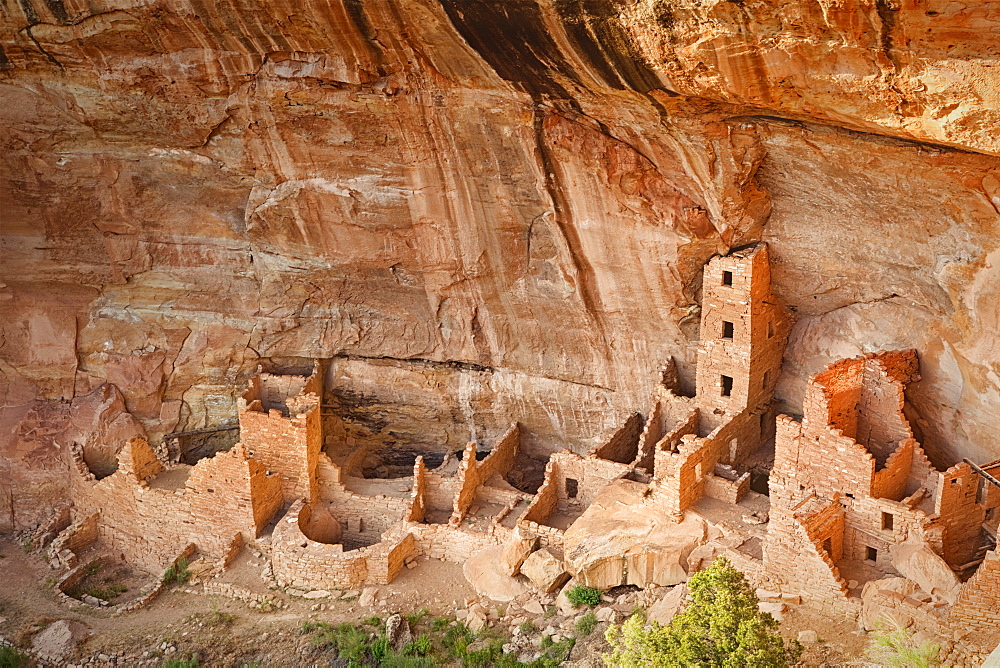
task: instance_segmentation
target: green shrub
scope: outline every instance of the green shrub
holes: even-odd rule
[[[759,612],[757,596],[741,573],[731,566],[725,558],[718,558],[710,568],[692,576],[689,582],[690,602],[686,609],[674,617],[668,626],[662,627],[655,623],[646,628],[644,616],[634,615],[621,626],[611,625],[605,635],[613,651],[602,656],[607,666],[627,668],[701,665],[726,667],[753,666],[764,668],[782,668],[795,661],[802,649],[796,642],[788,649],[777,631],[778,624],[770,614]]]
[[[169,584],[171,583],[184,584],[192,577],[192,572],[188,569],[189,563],[188,559],[183,557],[175,563],[171,565],[164,573],[163,578],[163,582]]]
[[[193,656],[188,659],[182,658],[165,660],[161,666],[161,668],[200,668],[200,661],[195,657]]]
[[[431,638],[425,634],[421,634],[405,647],[403,653],[408,655],[425,656],[430,653],[432,646]]]
[[[537,630],[537,626],[535,624],[532,620],[526,620],[520,624],[519,628],[522,634],[527,634],[531,633]]]
[[[596,617],[593,612],[589,612],[578,619],[575,625],[575,630],[579,636],[588,636],[595,628],[597,621]]]
[[[905,628],[892,630],[881,625],[873,635],[871,642],[866,652],[868,658],[886,668],[930,668],[941,665],[939,658],[940,646],[930,641],[918,643],[914,640],[912,632]]]
[[[601,601],[601,591],[596,589],[580,585],[576,585],[567,592],[567,598],[576,608],[583,604],[592,607],[598,605]]]
[[[388,638],[384,635],[380,635],[371,645],[370,651],[376,665],[381,665],[388,655],[392,653]]]
[[[29,658],[27,655],[13,647],[7,646],[0,646],[0,668],[20,668],[29,664]]]
[[[406,619],[411,626],[416,625],[420,620],[429,615],[429,611],[427,608],[423,608],[404,617],[407,618]]]

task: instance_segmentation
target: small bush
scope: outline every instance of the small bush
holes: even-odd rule
[[[165,660],[161,666],[161,668],[200,668],[200,661],[195,657],[193,656],[187,660],[186,658],[170,659]]]
[[[474,634],[463,624],[459,623],[454,626],[449,627],[443,637],[442,642],[446,650],[457,656],[464,654],[468,645],[474,640]]]
[[[377,665],[381,665],[392,652],[388,638],[384,635],[380,635],[372,644],[370,649],[372,657]]]
[[[29,657],[15,648],[8,646],[0,646],[0,668],[20,668],[29,664]]]
[[[588,612],[587,614],[578,619],[575,625],[576,632],[580,636],[588,636],[595,628],[597,621],[596,617],[593,612]]]
[[[423,608],[404,617],[412,627],[415,625],[422,619],[429,614],[429,610],[427,608]]]
[[[207,626],[216,627],[228,627],[233,625],[237,619],[236,615],[231,613],[217,610],[213,610],[208,613],[205,623]]]
[[[163,578],[163,582],[169,584],[171,583],[184,584],[192,577],[192,572],[188,569],[189,563],[188,558],[181,558],[176,563],[171,565],[164,573]]]
[[[521,633],[528,634],[533,632],[537,630],[537,628],[533,621],[527,620],[520,624],[519,628],[520,628]]]
[[[421,634],[408,645],[404,650],[404,654],[420,656],[426,656],[432,650],[432,642],[429,636],[425,634]]]
[[[443,617],[438,617],[433,620],[432,627],[432,631],[442,631],[450,625],[451,621],[450,619]]]
[[[871,643],[866,652],[868,658],[886,668],[930,668],[941,665],[939,658],[940,646],[930,641],[918,643],[914,640],[913,635],[907,628],[890,630],[884,626],[880,626],[873,635]]]
[[[593,607],[599,604],[601,600],[601,591],[596,589],[580,585],[576,585],[567,592],[567,599],[576,607],[583,605]]]

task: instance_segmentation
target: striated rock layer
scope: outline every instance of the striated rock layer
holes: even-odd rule
[[[70,401],[101,407],[107,434],[144,428],[150,437],[233,419],[236,391],[259,363],[289,369],[312,357],[331,358],[328,401],[380,441],[460,444],[471,436],[488,444],[514,419],[522,421],[537,452],[599,443],[628,413],[646,408],[650,389],[673,355],[687,384],[693,359],[702,263],[714,253],[763,238],[771,244],[776,292],[797,314],[778,391],[786,410],[797,411],[806,377],[830,361],[881,348],[918,348],[923,380],[910,387],[910,412],[931,457],[995,459],[1000,395],[1000,142],[1000,2],[591,0],[336,0],[327,3],[22,0],[0,11],[0,199],[0,530],[36,523],[66,484],[65,449],[74,441],[105,463],[116,446],[71,439]],[[117,396],[104,383],[115,384],[137,424],[115,417]]]

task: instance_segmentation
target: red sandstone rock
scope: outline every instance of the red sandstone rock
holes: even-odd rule
[[[764,237],[775,244],[777,292],[799,313],[778,395],[797,410],[807,375],[834,359],[882,346],[916,346],[924,353],[925,380],[910,399],[926,421],[927,452],[992,459],[998,386],[993,376],[999,202],[994,17],[988,3],[952,3],[926,12],[912,3],[776,3],[612,2],[594,5],[523,0],[505,14],[490,3],[368,1],[354,14],[341,2],[289,9],[280,3],[250,3],[199,13],[173,0],[99,13],[70,2],[64,14],[37,0],[16,5],[0,18],[4,214],[0,274],[2,406],[25,407],[34,399],[66,399],[113,381],[151,436],[231,419],[238,386],[263,358],[339,357],[339,399],[354,398],[420,443],[464,444],[470,429],[487,438],[501,433],[516,407],[538,451],[595,445],[627,415],[644,408],[650,388],[672,355],[690,372],[701,264],[714,252]],[[14,490],[25,502],[40,489],[17,476]],[[21,419],[5,412],[4,433]],[[26,449],[5,441],[5,455]]]

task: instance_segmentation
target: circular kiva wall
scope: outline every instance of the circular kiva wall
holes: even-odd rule
[[[306,537],[313,541],[325,544],[340,544],[342,539],[342,528],[340,523],[326,507],[320,506],[315,507],[311,504],[305,504],[299,514],[298,524],[301,531]]]

